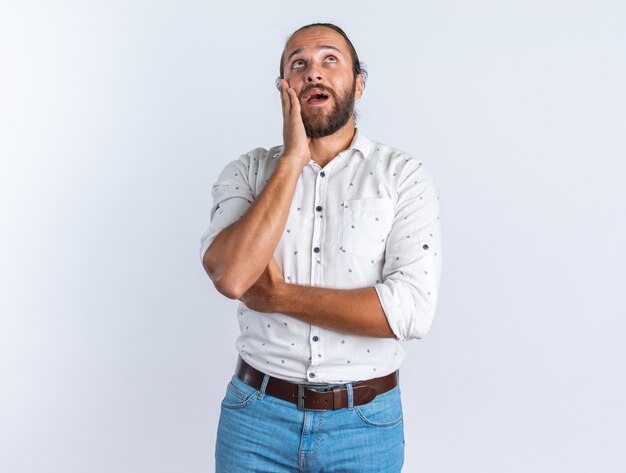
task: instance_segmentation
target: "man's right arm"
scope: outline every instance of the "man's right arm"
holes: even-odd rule
[[[303,168],[310,160],[309,142],[302,121],[299,99],[293,89],[288,88],[287,81],[281,80],[281,95],[284,129],[283,127],[284,151],[271,178],[241,219],[223,229],[215,238],[203,256],[203,265],[218,291],[230,299],[238,299],[256,282],[270,261],[284,229],[297,183]]]
[[[218,291],[230,299],[238,299],[260,276],[271,258],[284,230],[296,185],[302,169],[297,161],[289,156],[282,155],[273,174],[257,198],[248,209],[241,219],[220,231],[204,254],[203,265]]]

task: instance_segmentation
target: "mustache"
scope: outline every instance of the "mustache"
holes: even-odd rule
[[[337,99],[336,94],[334,90],[321,84],[317,83],[311,83],[307,85],[300,91],[299,98],[301,101],[310,89],[316,88],[320,89],[324,91],[334,98]]]

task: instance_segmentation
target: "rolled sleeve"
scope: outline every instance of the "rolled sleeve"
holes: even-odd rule
[[[436,308],[441,276],[442,260],[442,241],[438,192],[432,175],[423,163],[411,159],[400,185],[392,227],[386,243],[385,262],[383,268],[383,282],[374,285],[391,329],[398,340],[405,340],[423,338],[430,329]]]
[[[210,224],[201,238],[200,257],[202,262],[207,250],[217,235],[225,228],[243,217],[255,198],[249,181],[250,165],[251,161],[248,153],[238,159],[227,164],[212,187],[212,196],[213,202],[210,214]]]

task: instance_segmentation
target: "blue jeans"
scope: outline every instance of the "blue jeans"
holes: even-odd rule
[[[259,391],[234,376],[228,385],[222,404],[216,443],[216,473],[281,473],[290,472],[395,473],[401,471],[404,458],[404,439],[402,411],[399,386],[378,396],[369,404],[321,412],[299,410],[295,404],[264,394],[268,376]],[[352,385],[347,385],[350,393]]]

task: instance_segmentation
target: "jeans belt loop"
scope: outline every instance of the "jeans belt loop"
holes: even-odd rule
[[[258,394],[258,399],[262,400],[265,394],[265,393],[270,377],[269,375],[265,374],[260,388]]]
[[[352,410],[354,406],[353,397],[353,392],[352,383],[351,383],[346,384],[346,385],[348,400],[348,404],[347,408],[348,410]]]

